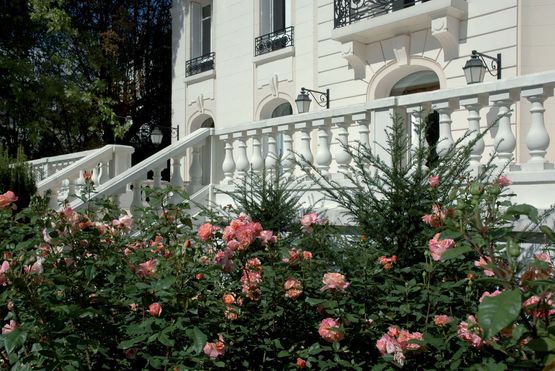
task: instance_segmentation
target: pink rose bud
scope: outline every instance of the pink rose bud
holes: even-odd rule
[[[160,304],[156,302],[154,303],[152,303],[149,307],[149,312],[152,316],[157,317],[159,317],[160,316],[162,312],[162,308]]]
[[[428,182],[431,188],[437,188],[440,184],[440,180],[439,176],[431,176],[428,178]]]

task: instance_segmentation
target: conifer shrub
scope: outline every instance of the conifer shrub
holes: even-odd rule
[[[26,163],[26,159],[22,149],[18,150],[16,158],[12,158],[8,155],[7,150],[0,148],[0,194],[10,190],[19,195],[18,200],[15,204],[17,209],[22,209],[28,206],[32,197],[36,191],[36,184],[30,167]]]

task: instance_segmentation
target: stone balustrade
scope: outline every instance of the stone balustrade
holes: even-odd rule
[[[130,184],[134,190],[130,210],[144,205],[141,188],[149,171],[154,170],[153,187],[160,187],[160,171],[171,159],[172,167],[171,185],[178,187],[185,187],[181,165],[185,156],[190,156],[189,180],[188,187],[191,194],[200,191],[214,200],[211,186],[229,189],[234,182],[246,176],[248,172],[274,168],[279,157],[284,172],[290,174],[303,174],[294,158],[297,154],[313,165],[324,175],[341,180],[350,167],[352,158],[342,145],[359,143],[369,146],[381,156],[385,156],[385,131],[391,124],[391,114],[399,114],[407,120],[409,133],[415,130],[409,126],[435,110],[438,114],[439,140],[435,149],[440,158],[466,133],[468,140],[475,138],[479,131],[495,122],[494,128],[473,146],[470,162],[471,170],[479,171],[480,165],[494,156],[493,162],[510,174],[520,202],[527,202],[543,208],[555,201],[548,193],[555,194],[555,169],[547,155],[550,141],[545,122],[546,101],[550,102],[555,85],[555,71],[531,75],[462,87],[381,99],[362,104],[252,122],[230,128],[200,129],[101,185],[95,197],[121,195]],[[210,145],[210,159],[204,155],[203,145]],[[517,143],[522,143],[520,154],[517,158]],[[418,146],[418,138],[413,135],[412,144]],[[208,184],[202,184],[202,179],[209,179]],[[211,171],[208,177],[203,171]]]
[[[131,154],[135,151],[132,147],[120,145],[107,145],[97,150],[87,151],[85,156],[65,167],[55,172],[37,183],[37,189],[38,193],[44,195],[46,191],[50,191],[50,207],[56,208],[65,200],[71,201],[75,196],[79,194],[80,188],[85,182],[83,175],[85,171],[91,173],[91,179],[97,186],[106,182],[110,179],[118,175],[131,166]],[[43,162],[49,164],[55,163],[60,165],[63,161],[45,161]]]
[[[202,169],[200,165],[200,150],[207,140],[213,133],[213,129],[202,129],[196,131],[190,135],[163,149],[152,156],[133,166],[129,166],[115,176],[99,184],[91,198],[110,197],[123,208],[128,209],[132,212],[147,205],[147,201],[144,196],[143,187],[150,187],[159,188],[164,185],[161,179],[161,173],[171,161],[171,177],[169,182],[173,187],[182,188],[185,184],[182,175],[182,163],[189,149],[192,154],[192,163],[189,169],[189,173],[192,178],[188,185],[188,190],[191,195],[197,192],[204,197],[207,192],[202,189]],[[74,209],[78,209],[84,205],[82,200],[76,199],[69,205]],[[171,202],[176,203],[181,202],[182,198],[175,192],[172,196]],[[123,197],[128,191],[131,193],[130,202],[121,202]],[[147,179],[150,171],[153,175],[152,179]]]
[[[35,180],[37,183],[55,174],[55,173],[64,169],[75,162],[93,153],[98,150],[88,150],[86,151],[76,152],[62,155],[49,157],[28,161],[27,164],[31,167]]]

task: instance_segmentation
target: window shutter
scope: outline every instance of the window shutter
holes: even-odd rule
[[[191,11],[190,15],[191,29],[191,58],[195,58],[201,56],[202,54],[202,9],[199,3],[191,2]]]
[[[264,35],[273,31],[272,11],[273,5],[273,0],[260,0],[260,35]]]

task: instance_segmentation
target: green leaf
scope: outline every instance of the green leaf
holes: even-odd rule
[[[287,357],[291,354],[288,351],[284,350],[278,353],[277,357],[281,358],[286,357]]]
[[[555,234],[551,228],[545,225],[543,225],[539,227],[540,229],[544,234],[551,242],[555,243]]]
[[[522,300],[520,291],[518,289],[514,290],[507,290],[494,297],[486,297],[480,305],[477,315],[478,319],[478,324],[484,329],[484,339],[488,339],[497,334],[502,329],[512,324],[519,316],[521,308]]]
[[[16,329],[4,336],[4,346],[6,351],[9,355],[24,344],[28,334],[19,328]]]
[[[470,247],[466,245],[462,245],[464,246],[461,246],[449,249],[444,252],[441,257],[441,261],[445,261],[457,257],[466,253],[470,251],[472,251]]]
[[[131,339],[125,340],[119,343],[118,348],[123,349],[127,349],[132,347],[138,343],[141,342],[147,338],[147,335],[141,335]]]
[[[191,339],[193,342],[193,348],[197,354],[201,353],[203,348],[207,341],[207,336],[197,327],[195,327],[192,329],[187,330],[187,334]]]
[[[323,299],[319,299],[306,297],[305,302],[306,302],[311,305],[316,305],[324,303],[327,300]]]
[[[173,347],[175,343],[175,341],[174,340],[169,338],[167,333],[165,332],[161,332],[158,337],[158,340],[164,345],[168,347]]]
[[[538,212],[536,208],[530,205],[526,204],[517,204],[519,205],[514,205],[510,207],[506,210],[505,214],[509,216],[515,216],[526,215],[532,222],[536,223],[538,220]]]

